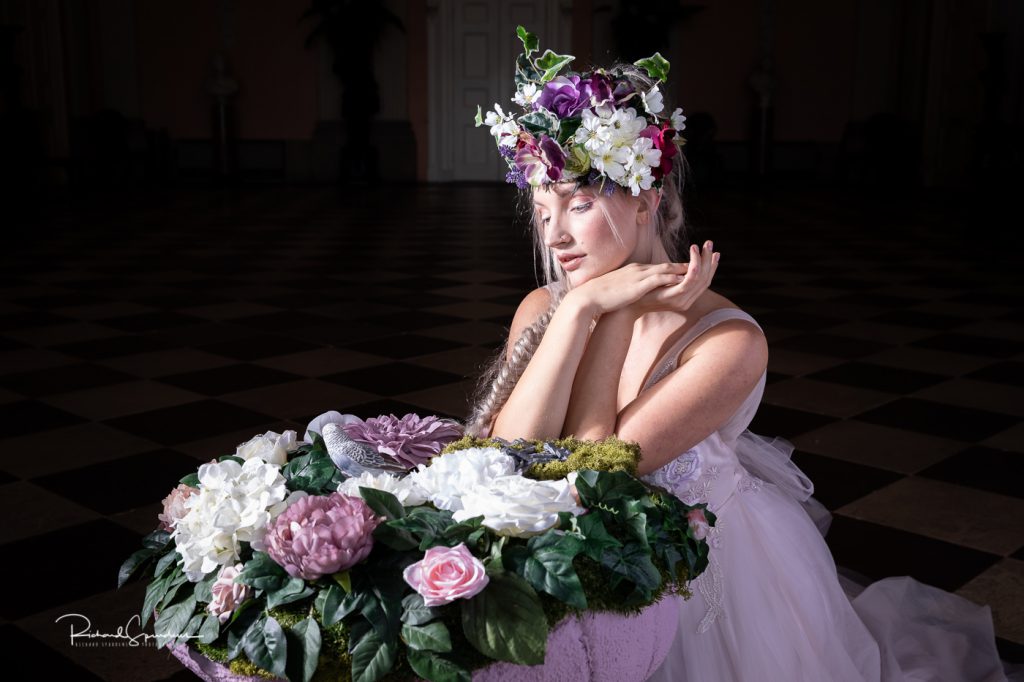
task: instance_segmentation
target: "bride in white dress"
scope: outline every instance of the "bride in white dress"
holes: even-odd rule
[[[469,421],[470,434],[545,440],[569,435],[597,439],[613,434],[641,445],[640,473],[690,503],[707,503],[719,520],[709,535],[712,548],[710,568],[694,582],[694,597],[682,604],[675,646],[653,679],[669,681],[1006,680],[995,646],[990,609],[905,577],[882,580],[864,589],[842,583],[823,537],[829,513],[811,497],[813,485],[790,460],[791,444],[754,435],[748,430],[765,386],[768,347],[757,321],[709,287],[720,258],[710,243],[691,246],[685,263],[675,252],[684,220],[677,182],[682,156],[664,166],[659,188],[642,189],[592,176],[560,181],[556,150],[532,149],[529,136],[501,117],[490,115],[491,130],[510,165],[510,181],[529,180],[537,253],[548,284],[527,294],[514,316],[507,346],[482,378]],[[652,86],[639,72],[625,74],[638,93]],[[556,94],[582,95],[586,74]],[[538,173],[527,164],[546,154],[557,159]],[[553,113],[570,115],[562,100],[548,98]]]

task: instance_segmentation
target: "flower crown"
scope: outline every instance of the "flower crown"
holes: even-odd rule
[[[484,115],[478,105],[475,125],[487,125],[509,167],[505,180],[523,189],[561,181],[582,181],[588,184],[600,183],[603,191],[612,192],[614,185],[605,186],[606,179],[626,188],[636,197],[642,189],[660,188],[685,140],[679,133],[686,127],[681,107],[665,118],[663,97],[658,84],[666,80],[670,65],[659,53],[634,63],[648,74],[653,84],[648,88],[639,82],[644,78],[629,67],[559,75],[575,58],[570,55],[559,55],[548,49],[538,57],[533,56],[538,50],[538,38],[519,25],[516,30],[525,50],[517,59],[515,80],[518,90],[512,101],[524,109],[521,115],[506,114],[498,104]]]

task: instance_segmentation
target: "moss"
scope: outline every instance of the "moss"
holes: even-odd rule
[[[565,477],[569,472],[587,469],[599,471],[625,471],[635,476],[641,452],[638,444],[621,440],[613,435],[599,441],[581,440],[571,436],[566,438],[550,441],[555,445],[569,450],[572,454],[564,461],[555,461],[531,465],[525,475],[540,480],[555,480]],[[494,439],[481,439],[467,436],[459,440],[451,443],[442,450],[442,454],[470,448],[487,447],[508,447]],[[532,441],[534,445],[540,446],[544,441]]]

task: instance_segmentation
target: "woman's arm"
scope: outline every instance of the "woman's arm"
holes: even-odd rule
[[[614,432],[617,418],[617,394],[623,366],[630,343],[636,316],[631,308],[624,308],[601,316],[589,341],[575,377],[562,435],[574,435],[578,438],[597,440],[607,437]]]
[[[594,315],[589,306],[581,304],[571,292],[565,296],[553,315],[541,341],[508,399],[494,420],[490,435],[504,438],[553,439],[559,437],[564,422],[573,382],[590,333],[590,326]],[[540,306],[542,299],[539,294],[531,303],[528,296],[517,312],[510,333],[509,344],[513,344],[523,329],[547,309],[547,305]]]
[[[643,392],[619,413],[616,428],[618,438],[639,443],[643,454],[639,466],[640,475],[654,471],[707,437],[733,415],[760,379],[767,365],[768,350],[764,335],[747,321],[731,320],[716,325],[696,339],[685,352],[679,367],[654,385]]]

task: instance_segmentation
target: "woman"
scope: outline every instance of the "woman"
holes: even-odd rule
[[[508,180],[530,190],[537,248],[548,284],[526,295],[514,316],[506,349],[485,376],[468,426],[471,433],[512,438],[550,439],[570,435],[594,440],[613,434],[641,445],[640,473],[690,503],[707,503],[719,521],[710,531],[711,563],[682,609],[675,646],[653,680],[1005,680],[995,648],[989,609],[904,577],[879,581],[851,601],[844,591],[819,528],[827,527],[827,512],[811,498],[812,484],[789,459],[793,447],[784,441],[769,441],[747,431],[764,389],[768,352],[764,335],[754,319],[708,287],[720,260],[710,243],[690,247],[687,262],[681,264],[674,249],[684,222],[677,181],[683,167],[679,134],[684,127],[681,110],[666,118],[657,83],[668,71],[659,55],[632,67],[540,78],[546,64],[533,57],[537,41],[521,30],[526,55],[518,61],[516,102],[527,112],[516,118],[496,106],[486,120],[510,169]]]

